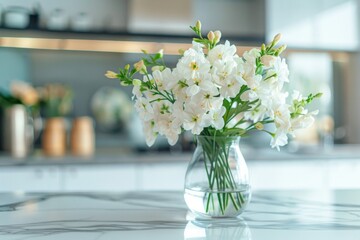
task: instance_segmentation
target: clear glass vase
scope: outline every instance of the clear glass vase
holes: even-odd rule
[[[243,212],[250,200],[251,196],[251,188],[249,182],[248,168],[239,147],[240,137],[225,137],[203,136],[197,136],[197,146],[187,169],[185,180],[185,191],[184,195],[185,201],[189,209],[194,213],[197,218],[210,218],[233,217],[237,217]]]

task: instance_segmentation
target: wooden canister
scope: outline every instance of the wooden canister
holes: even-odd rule
[[[92,118],[88,117],[79,117],[75,119],[74,118],[73,122],[70,141],[71,141],[71,150],[72,154],[79,156],[89,156],[93,154],[94,153],[95,143],[94,131],[93,122]]]
[[[56,118],[50,118],[46,120],[45,126],[42,139],[42,145],[44,154],[48,156],[52,156],[56,157],[65,155],[66,151],[66,131],[65,122],[63,118],[59,117],[54,117]]]

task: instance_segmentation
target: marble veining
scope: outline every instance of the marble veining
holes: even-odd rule
[[[249,207],[240,219],[197,220],[187,209],[181,192],[126,192],[117,194],[109,193],[64,193],[52,194],[42,193],[14,194],[8,193],[0,194],[0,239],[116,239],[253,239],[289,239],[289,236],[302,236],[297,239],[312,239],[349,239],[360,239],[360,190],[324,191],[297,191],[268,191],[254,192]]]

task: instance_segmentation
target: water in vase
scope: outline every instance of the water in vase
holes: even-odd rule
[[[250,200],[251,195],[250,186],[248,185],[237,185],[236,189],[232,190],[220,191],[214,190],[210,190],[208,186],[203,187],[199,187],[199,184],[194,187],[186,188],[184,195],[185,201],[194,214],[198,217],[203,218],[208,218],[235,217],[239,215],[243,211]]]

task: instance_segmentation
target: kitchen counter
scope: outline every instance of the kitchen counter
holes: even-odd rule
[[[34,154],[24,158],[14,158],[9,155],[0,153],[0,166],[14,166],[65,165],[114,164],[131,163],[177,163],[181,162],[185,163],[189,162],[192,156],[192,152],[182,152],[178,151],[168,152],[158,152],[154,151],[144,152],[136,152],[128,148],[106,148],[102,147],[96,149],[95,155],[87,157],[78,157],[69,154],[61,157],[48,157],[42,154],[40,150],[34,152]],[[317,146],[298,148],[289,146],[279,151],[269,148],[254,148],[244,145],[240,147],[246,161],[268,161],[309,160],[319,160],[342,159],[360,160],[360,145],[336,145],[327,149]]]
[[[116,194],[102,193],[78,193],[46,194],[37,193],[19,194],[4,193],[0,195],[0,239],[4,240],[21,239],[43,240],[50,239],[95,239],[99,240],[114,239],[228,239],[256,240],[307,239],[327,240],[336,239],[358,240],[360,235],[360,190],[314,191],[300,191],[262,191],[254,192],[251,203],[248,208],[239,219],[219,219],[215,221],[196,220],[188,210],[184,202],[182,192],[125,192]]]

